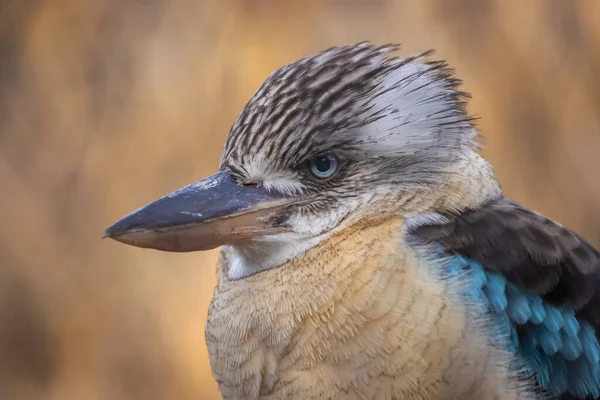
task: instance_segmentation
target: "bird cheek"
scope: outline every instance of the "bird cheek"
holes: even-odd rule
[[[291,214],[286,222],[294,232],[304,236],[315,236],[324,234],[338,227],[343,220],[351,211],[350,207],[344,206],[340,207],[339,204],[331,205],[320,207],[318,211],[312,211],[304,210],[304,212],[298,212]]]

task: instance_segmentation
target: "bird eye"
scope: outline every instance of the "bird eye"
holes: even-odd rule
[[[310,171],[315,177],[322,179],[328,178],[332,176],[337,172],[338,166],[338,159],[334,156],[330,154],[315,157],[311,160],[309,165]]]

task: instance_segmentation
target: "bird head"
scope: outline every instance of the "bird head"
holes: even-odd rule
[[[231,256],[230,278],[242,278],[262,270],[279,266],[337,231],[358,223],[396,216],[408,217],[431,211],[441,187],[464,169],[462,161],[476,155],[478,135],[465,108],[465,94],[457,90],[458,81],[444,62],[425,62],[426,53],[403,59],[392,55],[398,46],[375,46],[365,42],[354,45],[329,49],[287,65],[271,74],[247,104],[234,123],[225,142],[218,174],[184,187],[128,215],[107,229],[106,236],[131,245],[169,251],[189,251],[206,250],[225,245]]]

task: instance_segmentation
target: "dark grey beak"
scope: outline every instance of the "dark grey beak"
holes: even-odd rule
[[[182,188],[155,201],[122,218],[105,231],[105,236],[133,246],[176,252],[183,252],[207,250],[223,245],[251,239],[256,237],[288,231],[286,224],[290,207],[299,203],[298,198],[285,197],[280,194],[268,192],[264,187],[244,186],[235,181],[228,172],[222,171],[210,177]]]

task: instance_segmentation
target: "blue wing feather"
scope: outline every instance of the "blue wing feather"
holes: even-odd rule
[[[466,283],[463,295],[476,305],[476,312],[484,314],[487,321],[492,321],[492,334],[509,338],[508,347],[520,356],[521,368],[534,377],[540,387],[561,400],[600,398],[600,347],[598,343],[600,336],[600,252],[575,232],[505,197],[500,196],[477,208],[443,213],[439,219],[413,220],[409,233],[420,243],[437,245],[445,255],[449,254],[448,277],[457,276]],[[498,342],[505,347],[507,342]]]
[[[569,306],[555,307],[545,302],[541,297],[528,292],[509,282],[499,273],[485,268],[477,262],[454,254],[446,265],[449,276],[462,276],[467,282],[463,295],[469,298],[471,303],[483,305],[477,309],[486,315],[493,325],[493,334],[499,338],[509,338],[509,349],[517,354],[525,371],[535,377],[538,385],[557,397],[568,393],[579,398],[596,397],[600,396],[600,345],[593,329],[588,322],[579,319]]]

